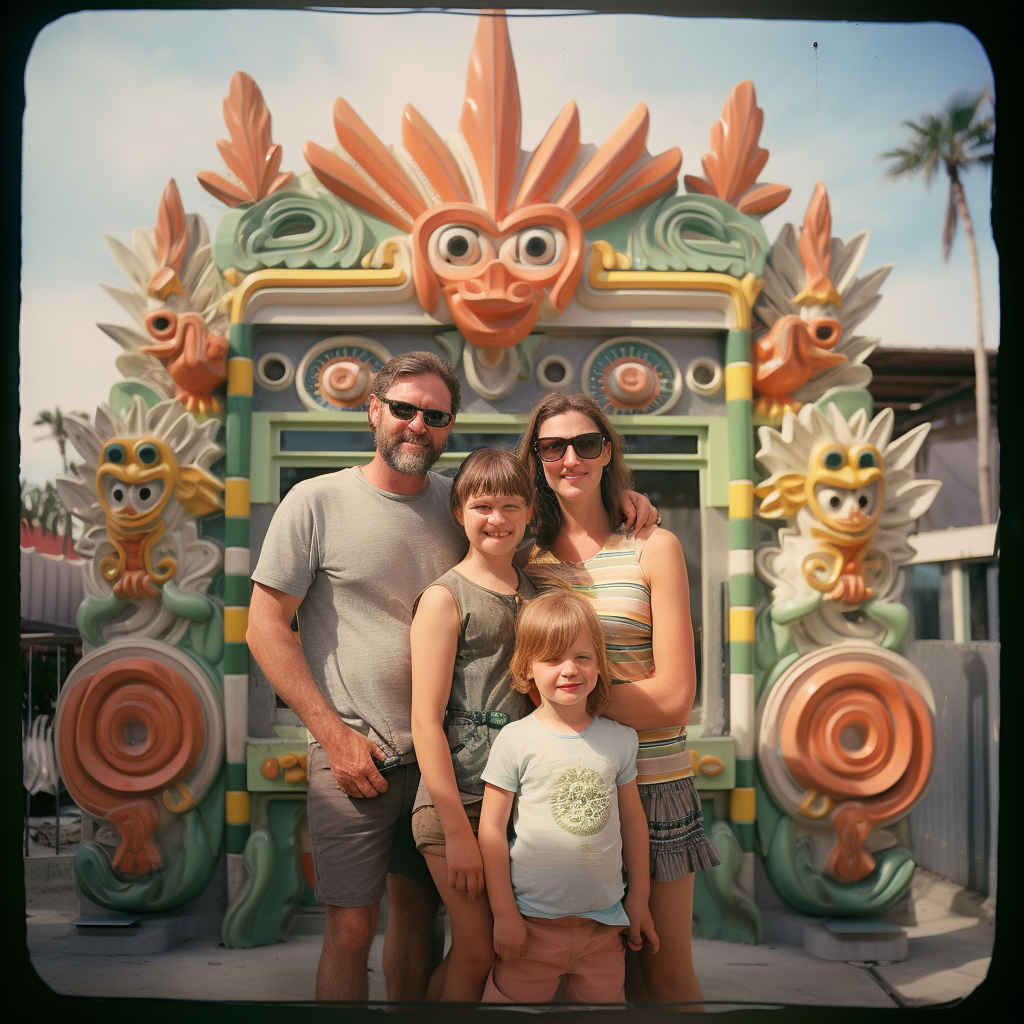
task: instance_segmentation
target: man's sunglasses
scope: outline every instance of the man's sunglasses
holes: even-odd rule
[[[577,435],[571,438],[551,437],[542,437],[537,439],[534,448],[542,462],[554,462],[563,458],[570,444],[578,457],[584,459],[594,459],[601,455],[605,442],[604,436],[599,432],[590,432]]]
[[[388,405],[393,416],[397,419],[407,421],[414,419],[417,412],[422,412],[424,423],[428,426],[434,428],[441,428],[449,425],[454,418],[453,413],[436,409],[420,408],[410,403],[384,398],[378,400]]]

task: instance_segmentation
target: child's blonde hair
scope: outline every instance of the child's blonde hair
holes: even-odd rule
[[[533,500],[535,491],[529,469],[521,462],[516,453],[502,449],[480,448],[470,453],[460,466],[454,477],[450,500],[452,513],[458,515],[467,501],[479,494],[513,495],[522,497],[528,506]]]
[[[528,692],[533,681],[532,662],[555,658],[575,643],[581,631],[587,634],[597,654],[598,682],[587,701],[587,712],[593,715],[600,715],[610,702],[611,674],[606,652],[604,634],[597,614],[589,601],[567,586],[556,585],[528,601],[521,609],[517,623],[515,651],[510,666],[513,686],[521,692]]]

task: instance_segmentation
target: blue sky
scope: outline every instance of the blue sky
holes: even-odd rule
[[[259,10],[78,12],[51,23],[37,37],[25,71],[21,356],[22,476],[39,483],[61,471],[55,445],[30,423],[41,408],[94,410],[117,378],[118,347],[94,323],[128,321],[98,283],[125,284],[102,237],[104,231],[129,242],[132,228],[152,225],[163,186],[174,176],[187,211],[203,215],[212,233],[225,207],[198,186],[197,171],[223,169],[215,141],[227,135],[220,110],[234,71],[245,70],[256,80],[272,113],[274,139],[284,147],[283,170],[305,171],[300,148],[307,139],[333,147],[332,105],[342,95],[385,143],[398,141],[402,106],[411,101],[441,135],[456,132],[475,17],[436,13],[370,14]],[[892,261],[882,303],[859,330],[889,346],[968,348],[973,344],[973,304],[965,240],[960,233],[948,264],[942,261],[940,240],[948,183],[886,180],[880,155],[905,141],[901,121],[939,110],[954,93],[993,87],[991,67],[978,40],[960,25],[699,19],[599,14],[585,16],[509,18],[522,101],[524,149],[532,149],[570,97],[579,104],[582,141],[598,143],[639,100],[650,107],[649,150],[683,149],[683,174],[702,174],[700,160],[729,90],[742,79],[752,78],[765,119],[760,144],[772,153],[760,180],[792,186],[791,199],[762,221],[771,241],[787,221],[799,225],[818,177],[830,192],[834,234],[845,239],[867,227],[872,236],[861,274]],[[990,173],[978,169],[965,182],[981,255],[986,345],[998,344],[998,263],[990,226]]]

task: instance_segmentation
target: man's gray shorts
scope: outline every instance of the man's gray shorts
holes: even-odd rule
[[[319,743],[311,743],[308,752],[308,813],[315,879],[315,896],[321,903],[341,907],[359,907],[379,903],[385,891],[387,873],[396,873],[428,886],[434,885],[423,857],[415,848],[411,827],[412,809],[420,778],[418,766],[414,763],[389,771],[385,777],[388,784],[387,791],[372,798],[350,798],[338,785],[331,772],[326,755]]]

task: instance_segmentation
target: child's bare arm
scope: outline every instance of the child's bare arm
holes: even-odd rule
[[[411,630],[412,678],[412,734],[419,767],[444,831],[449,885],[465,891],[471,904],[484,889],[483,863],[458,790],[448,742],[443,729],[444,712],[451,694],[452,672],[456,658],[460,627],[458,609],[452,594],[443,586],[432,586],[425,591],[419,601]]]
[[[479,822],[479,844],[483,860],[489,900],[494,920],[494,950],[503,959],[517,958],[525,954],[527,937],[526,926],[516,904],[511,883],[507,826],[514,798],[514,793],[487,783]]]
[[[649,909],[650,875],[648,824],[640,798],[636,779],[617,787],[624,864],[628,879],[628,890],[623,904],[630,921],[627,943],[632,950],[640,950],[645,943],[652,952],[657,953],[660,944]]]

